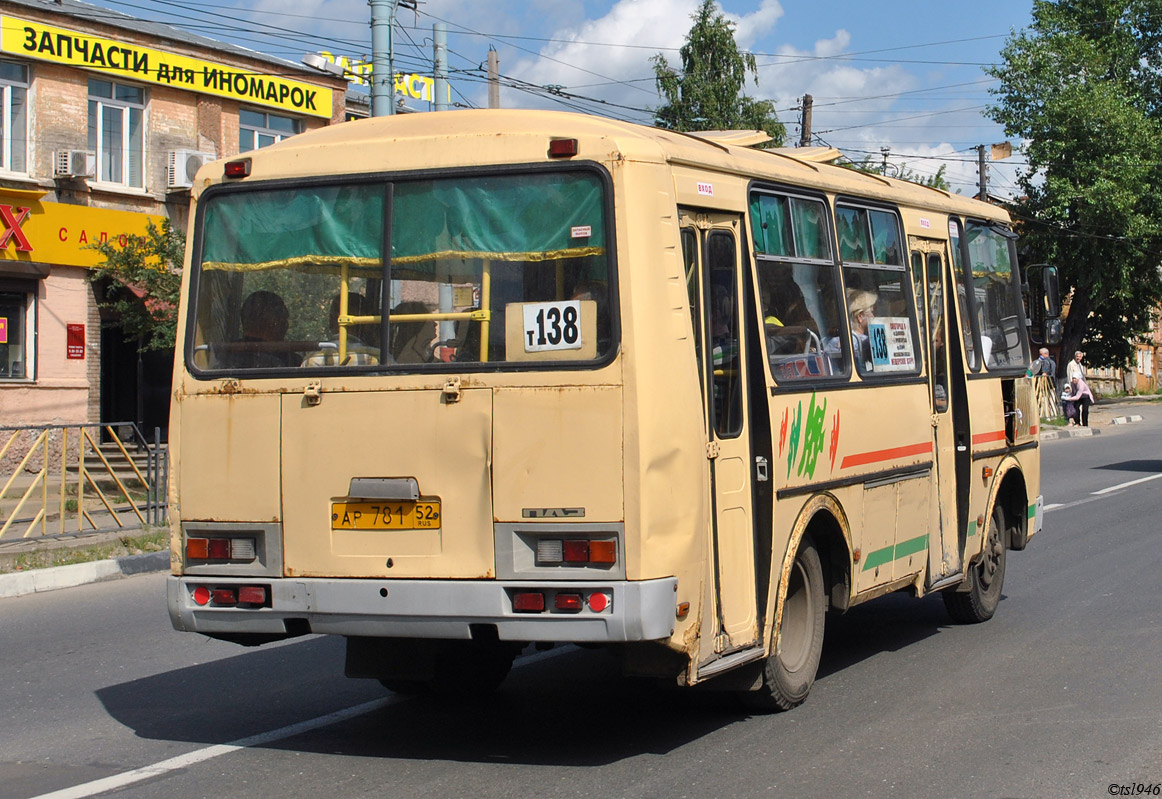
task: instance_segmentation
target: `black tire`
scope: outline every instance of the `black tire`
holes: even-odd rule
[[[822,649],[826,611],[825,591],[821,561],[813,540],[808,536],[803,539],[791,569],[784,604],[781,626],[776,648],[764,663],[760,688],[743,696],[748,704],[757,709],[772,711],[785,711],[803,704],[815,681]]]
[[[996,611],[1001,597],[1007,557],[1007,538],[1002,511],[998,506],[991,517],[983,553],[976,563],[971,566],[966,579],[969,584],[968,590],[945,589],[942,595],[948,613],[955,622],[963,624],[981,623],[992,618]]]

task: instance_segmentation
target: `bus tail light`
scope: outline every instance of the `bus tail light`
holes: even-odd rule
[[[614,564],[616,561],[616,541],[605,540],[603,541],[591,541],[589,548],[589,562],[597,564]]]
[[[563,560],[567,563],[587,563],[589,560],[589,540],[567,540],[563,542]]]
[[[559,539],[539,538],[536,543],[536,561],[538,565],[590,565],[609,566],[617,563],[617,540]]]
[[[555,598],[554,605],[557,610],[568,611],[581,611],[584,603],[581,595],[577,593],[558,593]]]
[[[545,608],[545,598],[543,593],[531,591],[524,591],[513,594],[513,608],[515,612],[543,612]]]
[[[211,538],[191,537],[186,539],[186,557],[188,561],[201,560],[240,560],[251,561],[256,558],[256,544],[254,538],[246,537],[217,537]]]
[[[270,607],[270,591],[268,585],[232,586],[220,586],[214,587],[201,585],[193,588],[191,595],[193,602],[200,606],[212,605],[219,607],[231,607],[239,605],[266,607]]]
[[[245,586],[238,589],[238,600],[239,604],[265,605],[267,596],[266,588],[263,586]]]

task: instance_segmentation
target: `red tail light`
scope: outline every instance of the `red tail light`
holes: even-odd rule
[[[513,608],[515,612],[543,612],[545,609],[545,598],[543,593],[539,592],[518,592],[513,595]]]
[[[216,588],[211,591],[211,598],[214,605],[236,605],[238,601],[237,592],[232,588]]]
[[[586,540],[565,540],[563,543],[563,560],[567,563],[587,563],[589,560],[590,541]]]
[[[247,586],[239,588],[238,595],[238,602],[241,604],[247,604],[264,605],[266,602],[266,588],[262,586]]]
[[[555,598],[555,607],[557,610],[570,611],[582,611],[583,603],[581,594],[566,593],[558,593]]]

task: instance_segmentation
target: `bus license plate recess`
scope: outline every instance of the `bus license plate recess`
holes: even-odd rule
[[[437,500],[403,501],[373,500],[369,501],[336,501],[331,503],[331,529],[336,530],[397,530],[440,529],[441,503]]]

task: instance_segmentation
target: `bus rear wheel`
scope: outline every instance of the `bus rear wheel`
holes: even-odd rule
[[[748,703],[758,709],[773,711],[790,710],[805,701],[816,677],[823,644],[826,604],[821,560],[813,540],[808,536],[803,539],[790,572],[776,649],[765,661],[760,688],[746,696]]]
[[[989,620],[996,612],[1001,596],[1006,566],[1007,545],[1003,515],[999,507],[994,510],[990,521],[984,551],[978,561],[970,568],[967,578],[969,582],[968,590],[945,589],[942,595],[948,613],[955,622],[964,624],[979,623]]]

